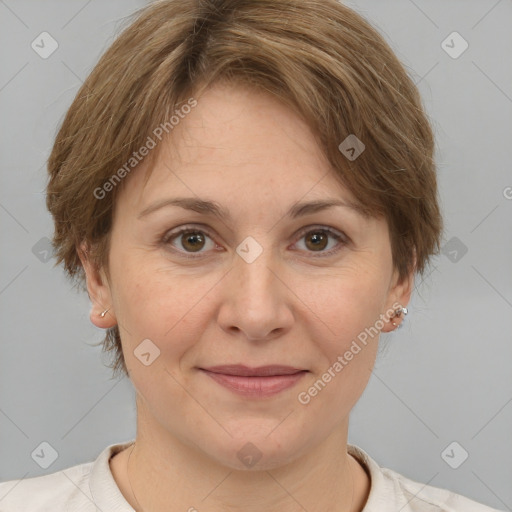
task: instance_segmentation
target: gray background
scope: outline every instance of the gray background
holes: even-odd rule
[[[512,510],[512,337],[512,172],[512,63],[512,2],[508,0],[361,0],[346,3],[368,18],[386,38],[417,82],[436,132],[441,200],[446,225],[442,254],[436,258],[425,281],[419,280],[403,330],[381,337],[381,353],[367,389],[352,413],[349,441],[362,447],[380,464],[419,481],[452,490],[502,510]],[[54,227],[44,204],[45,164],[58,126],[83,80],[119,31],[121,19],[145,3],[139,0],[77,1],[0,1],[0,72],[1,158],[0,215],[1,222],[0,281],[0,481],[41,475],[95,459],[107,444],[129,440],[135,436],[134,391],[129,379],[113,380],[100,347],[90,346],[101,339],[102,332],[89,322],[89,298],[73,292],[61,269],[52,267],[54,260],[44,261],[45,236],[50,238]],[[60,46],[48,59],[42,59],[30,46],[42,31],[50,32]],[[467,50],[456,59],[447,54],[441,43],[455,30],[470,44]],[[45,470],[30,455],[45,440],[58,452],[58,458]],[[454,441],[460,444],[449,454],[454,465],[465,449],[470,457],[455,470],[440,455]],[[460,41],[453,41],[454,50],[461,48]]]

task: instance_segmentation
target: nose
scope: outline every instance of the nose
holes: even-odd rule
[[[293,294],[286,285],[286,277],[282,268],[273,259],[272,251],[264,250],[252,263],[236,254],[232,269],[225,278],[224,289],[221,306],[218,315],[218,320],[220,327],[232,336],[237,333],[250,341],[261,341],[273,339],[284,334],[291,329],[294,319],[292,307],[292,300]]]

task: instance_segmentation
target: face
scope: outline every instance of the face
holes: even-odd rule
[[[399,283],[393,269],[388,229],[385,219],[367,218],[351,205],[356,201],[335,177],[309,129],[295,114],[268,95],[238,88],[215,86],[198,98],[197,106],[174,127],[172,141],[161,141],[164,145],[148,182],[144,185],[145,167],[140,167],[129,176],[115,206],[109,261],[110,280],[86,267],[90,296],[96,299],[90,319],[99,327],[119,326],[126,363],[139,400],[138,414],[153,431],[199,449],[207,457],[231,468],[243,468],[239,454],[252,449],[261,455],[260,468],[285,464],[317,447],[334,432],[346,429],[349,413],[367,385],[377,351],[376,329],[392,330],[389,313],[397,302],[405,306],[410,296],[411,280]],[[213,375],[204,369],[222,365],[243,365],[250,368],[281,364],[303,372],[291,376],[231,378]],[[226,213],[222,218],[202,208],[194,210],[162,202],[179,198],[210,201]],[[343,204],[322,209],[292,210],[298,203],[335,200]],[[110,306],[110,312],[102,319],[98,313]]]

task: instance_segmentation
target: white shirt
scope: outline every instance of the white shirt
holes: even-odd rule
[[[110,469],[109,460],[113,455],[129,446],[133,441],[110,445],[103,450],[95,461],[81,464],[46,475],[19,480],[12,480],[0,483],[0,512],[134,512],[116,484]],[[410,480],[390,469],[382,468],[365,452],[357,446],[348,444],[347,451],[365,467],[371,479],[371,489],[363,512],[500,512],[494,509],[447,490],[430,486]],[[201,510],[201,505],[197,504],[197,510]]]

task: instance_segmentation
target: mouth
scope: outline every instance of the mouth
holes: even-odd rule
[[[262,377],[286,375],[290,375],[298,373],[305,370],[288,366],[280,365],[270,365],[252,368],[242,365],[223,365],[204,368],[200,369],[214,373],[234,376],[255,377]]]
[[[254,398],[260,398],[272,396],[292,387],[309,371],[302,369],[288,366],[278,365],[272,365],[253,368],[242,365],[224,365],[205,368],[199,368],[200,371],[219,384],[236,394]]]

